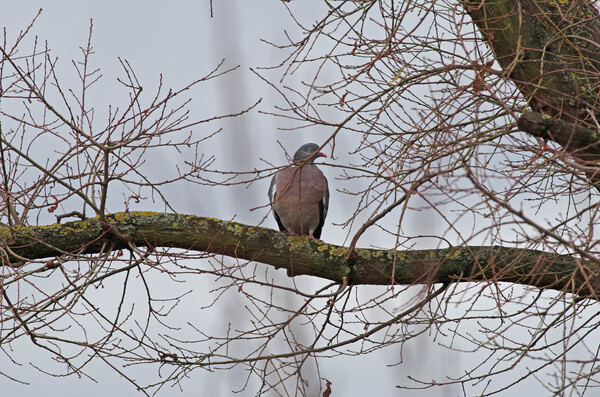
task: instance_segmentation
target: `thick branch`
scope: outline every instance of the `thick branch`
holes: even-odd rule
[[[122,235],[130,239],[130,243],[138,246],[169,247],[201,251],[264,263],[279,268],[286,268],[290,275],[310,275],[340,282],[347,275],[354,284],[372,284],[387,285],[392,283],[407,284],[425,284],[458,281],[513,282],[540,288],[549,288],[596,298],[600,293],[597,266],[569,255],[559,255],[537,251],[493,246],[487,247],[476,246],[444,249],[399,251],[390,250],[356,249],[350,260],[345,260],[347,248],[319,242],[300,236],[289,236],[270,229],[210,218],[165,213],[131,212],[114,214],[106,217]],[[107,241],[113,234],[107,234],[97,217],[86,220],[12,230],[6,227],[0,229],[0,240],[4,246],[3,265],[9,265],[20,257],[33,260],[65,255],[98,254],[108,244],[112,250],[128,248],[121,239]]]
[[[597,120],[600,120],[600,72],[600,17],[592,2],[587,0],[575,1],[503,0],[462,0],[465,8],[493,51],[506,76],[514,82],[528,102],[531,109],[549,116],[550,118],[525,112],[519,121],[519,126],[523,131],[555,141],[573,155],[576,162],[586,167],[600,159],[600,136],[596,130]],[[591,183],[600,191],[600,175],[595,169],[586,172]]]
[[[532,109],[547,114],[580,122],[590,121],[590,110],[597,110],[600,76],[600,21],[598,13],[593,4],[586,0],[577,1],[501,0],[463,0],[464,6],[494,52],[496,58],[508,77],[514,81],[522,93],[527,98]]]
[[[581,159],[589,161],[595,161],[600,160],[600,135],[597,130],[590,129],[582,126],[559,119],[550,117],[541,113],[532,111],[525,111],[517,121],[518,128],[532,135],[553,141],[561,145],[567,151]]]

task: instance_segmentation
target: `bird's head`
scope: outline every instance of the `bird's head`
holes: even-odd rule
[[[303,162],[305,161],[309,163],[313,163],[317,158],[322,157],[327,157],[327,155],[319,151],[319,145],[315,143],[308,143],[301,146],[295,153],[293,158],[294,162]]]

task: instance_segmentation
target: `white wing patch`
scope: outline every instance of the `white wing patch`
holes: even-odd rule
[[[275,202],[277,191],[276,182],[275,184],[276,176],[277,175],[273,176],[269,189],[268,194],[271,206]]]

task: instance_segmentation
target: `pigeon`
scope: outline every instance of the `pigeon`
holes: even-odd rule
[[[328,157],[323,153],[319,151],[319,145],[311,142],[303,145],[295,152],[292,165],[278,172],[272,179],[268,193],[274,216],[280,231],[297,235],[305,235],[315,239],[320,239],[321,233],[328,210],[329,198],[328,182],[321,170],[313,162],[320,157]]]

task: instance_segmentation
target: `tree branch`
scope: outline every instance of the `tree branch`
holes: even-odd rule
[[[535,136],[550,140],[559,144],[568,152],[578,157],[588,161],[595,161],[600,160],[600,136],[597,130],[590,129],[582,126],[559,119],[553,118],[544,114],[532,111],[525,111],[517,121],[518,128],[523,131]]]
[[[199,251],[265,263],[274,267],[287,269],[289,276],[309,275],[341,282],[346,275],[353,284],[389,285],[393,282],[400,284],[420,284],[449,283],[455,281],[498,282],[512,282],[544,289],[552,289],[596,299],[600,294],[600,279],[597,265],[570,255],[559,255],[535,250],[490,246],[467,246],[458,248],[396,251],[356,248],[350,258],[346,260],[347,248],[313,240],[302,236],[289,236],[271,229],[215,219],[179,214],[144,212],[128,212],[109,215],[105,219],[112,224],[118,233],[129,238],[129,243],[136,246],[167,247]],[[0,228],[0,242],[3,248],[2,264],[14,266],[24,259],[31,260],[61,256],[65,257],[95,254],[107,250],[127,249],[128,243],[107,233],[98,217],[84,220],[46,226],[26,227],[11,230],[7,227]]]
[[[590,118],[590,111],[597,109],[600,77],[598,73],[600,66],[600,18],[591,1],[569,2],[543,2],[536,0],[463,0],[463,5],[494,52],[495,57],[507,76],[513,80],[533,110],[561,118],[594,125]]]
[[[600,159],[600,136],[597,131],[600,114],[598,103],[600,96],[600,17],[593,3],[588,1],[570,2],[543,2],[535,0],[462,0],[463,5],[491,48],[506,77],[513,81],[527,101],[528,107],[539,113],[525,112],[518,121],[520,129],[530,134],[552,140],[564,147],[581,167],[588,167]],[[587,169],[586,173],[591,184],[600,192],[600,174],[597,169]]]

